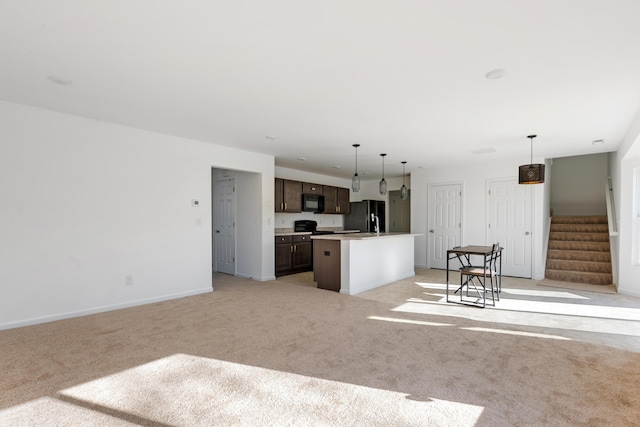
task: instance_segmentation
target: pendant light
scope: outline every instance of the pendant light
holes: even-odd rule
[[[382,158],[382,178],[379,184],[379,191],[380,195],[385,195],[387,192],[387,183],[384,177],[384,159],[387,154],[379,154]]]
[[[406,200],[408,197],[408,190],[405,184],[405,166],[407,162],[408,161],[402,161],[403,169],[403,184],[400,190],[400,195],[402,200]]]
[[[360,179],[357,172],[357,150],[360,145],[361,144],[353,144],[353,147],[355,147],[355,173],[352,178],[352,191],[355,192],[359,192],[360,188]]]
[[[535,184],[544,183],[545,168],[545,164],[533,164],[533,139],[538,135],[530,135],[526,137],[529,138],[531,143],[531,163],[527,165],[521,165],[519,168],[519,184]]]

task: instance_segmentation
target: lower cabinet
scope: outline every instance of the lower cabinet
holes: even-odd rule
[[[312,243],[310,235],[292,235],[288,236],[275,236],[275,275],[279,276],[307,271],[311,271],[313,267]]]

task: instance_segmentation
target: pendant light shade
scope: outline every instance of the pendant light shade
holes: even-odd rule
[[[387,154],[379,154],[382,158],[382,178],[379,184],[379,191],[380,195],[385,195],[387,192],[387,183],[384,177],[384,159]]]
[[[352,178],[352,191],[355,192],[359,192],[360,188],[360,179],[357,172],[357,150],[360,145],[361,144],[353,144],[353,147],[355,147],[355,172]]]
[[[403,184],[400,190],[400,195],[402,200],[406,200],[408,197],[408,190],[405,184],[405,166],[407,162],[406,161],[402,161],[403,169]]]
[[[544,183],[545,168],[545,164],[533,164],[533,139],[538,135],[530,135],[526,137],[529,138],[531,142],[531,163],[527,165],[521,165],[519,168],[519,184],[535,184]]]

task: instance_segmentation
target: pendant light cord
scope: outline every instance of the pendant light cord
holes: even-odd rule
[[[533,165],[533,139],[538,135],[528,135],[530,136],[526,136],[530,139],[530,147],[531,152],[530,159],[530,165]]]

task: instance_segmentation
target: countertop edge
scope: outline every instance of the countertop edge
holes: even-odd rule
[[[405,233],[382,233],[378,236],[372,233],[354,233],[352,234],[338,234],[318,235],[314,235],[310,238],[313,240],[366,240],[386,238],[408,237],[413,236],[419,236],[423,234]]]

